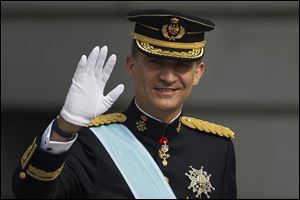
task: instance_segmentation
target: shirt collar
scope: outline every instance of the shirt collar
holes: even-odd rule
[[[139,110],[141,112],[147,116],[153,119],[162,123],[163,123],[160,119],[156,118],[153,116],[144,111],[143,109],[139,107],[136,101],[136,99],[134,99],[134,102],[136,106]],[[170,124],[176,120],[181,114],[181,110],[176,117],[171,120],[168,124]]]

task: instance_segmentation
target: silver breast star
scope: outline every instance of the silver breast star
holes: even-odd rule
[[[191,181],[190,186],[189,184],[188,189],[192,189],[193,193],[196,193],[196,198],[201,198],[201,194],[203,193],[208,197],[206,198],[210,198],[211,197],[207,194],[210,192],[213,192],[211,191],[216,189],[211,185],[210,180],[211,174],[207,175],[207,172],[202,169],[205,167],[201,166],[200,170],[195,169],[191,166],[190,165],[191,170],[187,171],[190,173],[185,173],[186,177],[187,175]]]

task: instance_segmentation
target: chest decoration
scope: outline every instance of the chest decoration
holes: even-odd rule
[[[211,191],[216,189],[211,185],[210,180],[211,174],[208,175],[206,171],[203,170],[204,167],[202,165],[201,168],[199,170],[195,169],[191,166],[190,167],[191,169],[186,173],[185,174],[190,180],[191,181],[189,187],[188,185],[188,189],[192,190],[192,192],[196,194],[196,198],[201,198],[201,194],[205,194],[207,198],[211,198],[210,197],[208,193],[213,192]]]
[[[139,132],[145,132],[143,131],[147,130],[147,128],[146,123],[148,119],[147,116],[143,115],[139,118],[142,118],[136,122],[136,127]]]
[[[160,147],[158,154],[159,152],[159,156],[162,161],[163,166],[166,167],[168,165],[167,158],[171,157],[170,156],[167,152],[169,151],[169,145],[167,145],[168,139],[165,137],[161,137],[159,141],[160,145],[161,143],[161,149]]]

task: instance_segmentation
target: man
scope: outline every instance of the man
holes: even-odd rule
[[[234,138],[234,133],[226,127],[182,115],[182,110],[185,99],[190,95],[193,86],[197,85],[204,71],[204,64],[201,60],[204,54],[204,33],[213,29],[214,25],[211,21],[168,10],[135,10],[128,13],[127,18],[137,24],[133,33],[132,55],[127,58],[127,67],[129,76],[135,81],[135,96],[126,111],[121,113],[104,114],[117,99],[124,89],[122,83],[104,97],[103,92],[116,61],[116,55],[111,55],[105,63],[108,48],[105,46],[101,48],[95,47],[88,57],[82,56],[72,80],[72,84],[60,114],[48,127],[42,135],[36,137],[24,154],[13,178],[13,190],[17,198],[31,197],[48,198],[236,198],[235,161],[234,147],[230,138]]]

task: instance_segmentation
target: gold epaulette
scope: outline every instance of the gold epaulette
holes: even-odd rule
[[[93,119],[89,122],[88,127],[97,126],[106,124],[115,123],[120,123],[125,122],[127,118],[126,115],[125,115],[121,113],[111,113],[113,114],[109,114],[101,115]]]
[[[182,116],[181,119],[182,124],[189,127],[193,129],[195,129],[209,133],[216,134],[223,137],[231,138],[233,139],[235,135],[235,133],[228,128],[223,126],[212,123],[198,119],[190,117]]]

